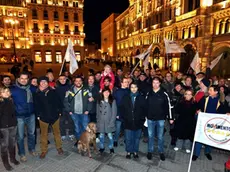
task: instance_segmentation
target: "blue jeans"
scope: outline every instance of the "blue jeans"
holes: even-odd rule
[[[158,151],[159,153],[163,153],[164,151],[164,137],[163,139],[164,133],[164,124],[165,120],[147,120],[148,124],[148,152],[153,153],[154,151],[154,143],[155,129],[157,129],[158,146]]]
[[[125,140],[126,148],[126,152],[133,153],[137,153],[139,150],[139,143],[142,131],[141,129],[137,130],[131,130],[125,129]]]
[[[100,133],[99,137],[100,141],[100,149],[104,149],[105,148],[104,143],[105,137],[105,133]],[[109,149],[113,149],[113,142],[114,142],[113,138],[113,134],[111,133],[107,133],[109,140],[109,146],[108,144]]]
[[[200,155],[201,149],[203,144],[198,142],[195,142],[194,152],[194,156],[195,155],[199,157]],[[205,145],[205,154],[207,154],[211,153],[211,147],[207,145]]]
[[[114,141],[117,142],[119,141],[119,139],[121,128],[122,122],[120,120],[116,120],[116,129],[114,137]]]
[[[31,116],[27,117],[17,117],[17,128],[18,126],[17,136],[18,152],[19,156],[23,156],[25,155],[24,138],[24,134],[25,124],[27,127],[27,136],[28,148],[29,152],[34,152],[35,150],[35,120],[35,116],[33,113]]]
[[[72,114],[71,117],[74,123],[75,129],[75,136],[77,140],[79,140],[81,135],[86,129],[89,122],[89,118],[88,115],[82,114]]]
[[[191,141],[188,139],[184,140],[182,139],[178,139],[176,143],[176,147],[180,149],[182,149],[182,148],[184,144],[184,148],[190,150],[191,148]]]

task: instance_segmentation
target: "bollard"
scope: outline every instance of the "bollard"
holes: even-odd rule
[[[225,172],[230,172],[230,158],[225,164]]]

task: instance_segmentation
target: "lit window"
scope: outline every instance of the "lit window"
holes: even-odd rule
[[[51,51],[46,51],[45,54],[45,58],[46,62],[49,62],[47,63],[52,62],[52,56]]]
[[[55,24],[54,28],[54,32],[60,32],[60,29],[58,24]]]
[[[23,12],[19,11],[21,12],[18,12],[18,17],[23,17]]]
[[[56,62],[58,63],[62,63],[62,56],[60,51],[57,51],[56,54]]]
[[[35,54],[35,62],[40,63],[42,62],[41,52],[40,51],[36,51]]]
[[[81,60],[81,56],[79,51],[77,51],[76,53],[75,51],[75,56],[77,61],[80,61]]]

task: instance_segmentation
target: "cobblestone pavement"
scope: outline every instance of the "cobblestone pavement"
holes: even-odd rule
[[[128,161],[125,157],[126,154],[122,140],[120,140],[120,145],[115,150],[115,154],[111,155],[110,156],[108,148],[103,155],[97,155],[93,153],[93,158],[88,158],[87,156],[83,156],[78,153],[77,152],[76,148],[73,148],[74,141],[64,141],[63,143],[64,155],[61,156],[57,154],[57,152],[55,148],[52,134],[49,134],[49,139],[51,143],[49,146],[48,154],[44,160],[40,160],[39,157],[33,157],[27,153],[28,162],[22,163],[17,167],[13,166],[16,172],[187,172],[188,165],[190,156],[186,154],[184,150],[176,152],[173,149],[170,144],[170,137],[166,134],[165,144],[165,149],[166,161],[160,161],[158,153],[154,153],[153,159],[151,161],[146,159],[147,144],[142,142],[141,139],[140,148],[139,159],[137,160],[132,159]],[[192,162],[191,172],[224,172],[224,164],[227,160],[230,155],[230,153],[223,151],[214,149],[212,155],[214,157],[212,161],[207,160],[202,151],[202,155],[196,162]],[[0,172],[5,172],[2,162],[0,160]],[[36,147],[36,149],[39,153],[39,143]]]

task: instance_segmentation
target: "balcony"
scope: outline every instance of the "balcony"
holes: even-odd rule
[[[70,34],[70,31],[69,30],[65,30],[64,33],[65,34]]]
[[[37,28],[35,28],[31,31],[34,33],[39,33],[39,29]]]
[[[37,15],[33,15],[32,18],[33,19],[38,19],[38,16]]]

